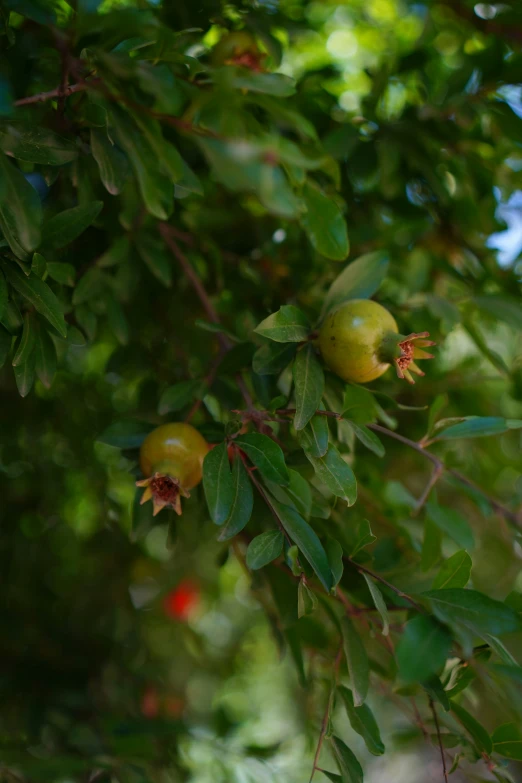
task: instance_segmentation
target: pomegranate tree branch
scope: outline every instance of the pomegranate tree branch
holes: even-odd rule
[[[333,699],[335,694],[335,690],[337,686],[338,674],[342,655],[343,647],[342,640],[334,663],[333,672],[333,680],[322,721],[319,738],[314,757],[312,770],[309,783],[312,783],[315,772],[321,770],[318,766],[318,762],[328,726],[328,721],[333,703]]]
[[[448,783],[448,776],[442,739],[438,718],[435,706],[432,698],[429,696],[429,703],[432,713],[435,725],[442,763],[443,771],[443,775],[445,783]]]
[[[418,611],[422,613],[426,613],[425,609],[410,596],[389,582],[383,577],[351,559],[350,557],[345,556],[343,559],[348,562],[361,573],[365,573],[384,585],[398,596],[407,601]]]
[[[73,94],[87,90],[97,86],[101,80],[94,79],[90,81],[81,82],[71,85],[62,85],[48,92],[41,92],[37,94],[20,99],[14,102],[14,106],[18,107],[28,105],[41,103],[58,98],[63,99]]]

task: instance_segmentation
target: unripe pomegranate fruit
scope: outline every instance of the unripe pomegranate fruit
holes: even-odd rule
[[[324,361],[330,369],[347,382],[366,383],[380,377],[393,363],[400,379],[404,378],[410,383],[414,383],[411,373],[424,375],[414,360],[434,358],[422,348],[433,345],[433,341],[427,340],[429,332],[415,333],[405,336],[399,334],[395,320],[389,312],[379,304],[370,300],[352,300],[345,303],[326,317],[319,331],[318,342]]]
[[[202,478],[202,463],[209,449],[208,444],[198,431],[189,424],[182,422],[163,424],[150,433],[143,442],[140,451],[140,464],[142,472],[147,478],[136,482],[136,486],[145,487],[141,504],[152,498],[154,516],[165,507],[172,507],[177,514],[181,514],[181,503],[180,496],[190,497],[189,490],[199,484]]]
[[[225,34],[218,42],[214,48],[212,54],[212,61],[215,66],[226,65],[231,65],[248,68],[250,70],[259,72],[263,70],[262,63],[265,56],[259,49],[254,37],[248,31],[238,31]]]

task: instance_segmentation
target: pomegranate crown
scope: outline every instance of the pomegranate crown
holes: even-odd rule
[[[401,336],[398,342],[398,346],[400,350],[400,354],[393,359],[397,374],[400,379],[405,379],[411,384],[415,383],[411,373],[422,376],[426,375],[417,365],[415,360],[424,359],[432,359],[434,356],[422,349],[436,344],[434,341],[428,340],[429,332],[422,332],[420,333],[412,333],[404,337]]]
[[[189,499],[190,495],[181,485],[178,480],[162,473],[155,473],[153,476],[136,482],[136,487],[145,487],[140,503],[143,504],[152,498],[153,505],[153,516],[155,516],[165,507],[173,509],[180,516],[182,512],[181,503],[181,496]]]

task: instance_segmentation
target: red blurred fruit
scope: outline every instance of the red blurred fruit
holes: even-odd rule
[[[167,616],[171,618],[186,621],[199,604],[200,600],[200,591],[198,585],[188,580],[184,580],[178,584],[178,586],[167,594],[164,599],[163,604],[164,611]]]
[[[158,716],[160,708],[160,702],[157,690],[152,685],[146,688],[143,694],[141,702],[141,712],[145,717],[150,719],[155,718]]]

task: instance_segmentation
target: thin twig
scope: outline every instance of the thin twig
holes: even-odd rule
[[[334,676],[325,711],[322,720],[320,733],[313,762],[313,765],[309,782],[312,783],[315,772],[321,770],[317,765],[327,729],[329,717],[332,706],[333,699],[337,685],[338,675],[343,649],[343,645],[341,641],[334,664],[333,671]]]
[[[412,513],[413,516],[417,515],[423,507],[427,500],[431,491],[443,473],[444,469],[442,465],[438,466],[434,466],[432,473],[421,496],[417,501],[416,505]]]
[[[370,423],[366,426],[373,431],[378,432],[396,440],[413,449],[427,458],[437,467],[444,469],[444,464],[440,458],[430,452],[427,451],[417,443],[387,428],[377,424]]]
[[[432,698],[429,696],[429,704],[433,715],[438,741],[442,763],[443,771],[443,775],[445,783],[448,783],[448,774],[446,766],[445,756],[444,751],[440,729],[438,718],[435,706]]]
[[[101,80],[99,79],[93,79],[88,82],[84,81],[79,83],[62,87],[62,85],[50,91],[40,93],[20,99],[14,102],[15,107],[23,106],[40,103],[59,98],[65,98],[75,93],[81,92],[96,87]]]
[[[407,601],[418,611],[422,613],[426,613],[425,609],[410,596],[389,582],[383,577],[351,559],[352,558],[346,556],[342,558],[348,562],[361,573],[365,573],[387,587],[400,597]]]

